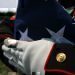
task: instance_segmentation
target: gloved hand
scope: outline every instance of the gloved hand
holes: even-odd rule
[[[52,48],[55,43],[53,41],[49,40],[45,39],[47,40],[43,39],[36,41],[34,41],[30,42],[17,40],[8,38],[4,40],[4,46],[3,44],[2,48],[4,51],[4,55],[9,59],[9,63],[13,65],[17,68],[19,69],[24,73],[28,75],[31,75],[32,72],[39,72],[44,75],[44,68],[47,58],[49,54],[52,49]]]

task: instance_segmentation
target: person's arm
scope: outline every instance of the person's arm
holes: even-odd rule
[[[63,44],[56,43],[49,39],[43,39],[36,41],[29,42],[25,41],[16,40],[12,39],[6,39],[4,42],[4,46],[3,44],[2,48],[4,51],[4,55],[8,58],[10,63],[19,69],[24,73],[28,75],[31,75],[32,72],[40,72],[40,74],[38,75],[44,75],[45,71],[46,73],[48,72],[49,74],[48,75],[51,73],[53,75],[52,73],[53,73],[57,72],[61,74],[63,73],[63,75],[71,75],[75,74],[75,59],[73,58],[75,55],[75,45],[67,44],[61,43]]]

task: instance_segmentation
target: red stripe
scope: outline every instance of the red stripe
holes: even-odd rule
[[[50,51],[45,64],[44,69],[45,71],[46,67],[46,66],[49,60],[52,53],[54,47],[55,47],[55,43]]]
[[[74,74],[63,70],[55,69],[52,70],[51,68],[51,70],[45,69],[45,72],[53,73],[57,73],[67,75],[75,75],[75,72]]]

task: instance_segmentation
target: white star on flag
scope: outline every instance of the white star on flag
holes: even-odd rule
[[[47,28],[46,28],[49,33],[51,36],[51,38],[49,39],[51,39],[58,43],[68,43],[73,44],[73,43],[64,37],[63,36],[65,28],[65,26],[62,28],[56,33],[51,30]]]
[[[51,36],[51,38],[49,39],[51,39],[58,43],[68,43],[73,44],[73,43],[64,37],[63,36],[65,28],[65,26],[63,26],[60,30],[55,33],[55,32],[47,28],[46,28],[49,33]],[[21,36],[20,40],[27,41],[33,41],[28,35],[28,28],[23,32],[19,30],[19,31],[21,35]]]
[[[34,41],[29,37],[28,36],[28,28],[23,32],[22,33],[19,29],[19,31],[21,35],[21,36],[20,40],[27,41]]]

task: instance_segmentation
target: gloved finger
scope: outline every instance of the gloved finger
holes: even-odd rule
[[[10,52],[11,54],[16,53],[17,49],[18,48],[9,48],[8,46],[4,45],[2,45],[2,50],[4,50],[6,52]]]
[[[8,38],[4,40],[4,44],[7,46],[16,46],[16,45],[18,41],[18,40],[13,39],[9,38]]]
[[[12,48],[7,47],[6,45],[2,45],[2,50],[7,51],[8,51]]]
[[[5,45],[3,45],[2,48],[3,51],[5,51],[3,52],[7,54],[8,57],[9,55],[12,56],[14,55],[17,56],[19,55],[19,50],[18,52],[16,48],[10,48]],[[9,56],[9,58],[10,58],[10,57]]]
[[[4,40],[4,45],[6,45],[7,47],[14,48],[18,48],[16,49],[20,50],[24,47],[25,47],[30,43],[26,41],[17,40],[9,38],[8,38]]]

